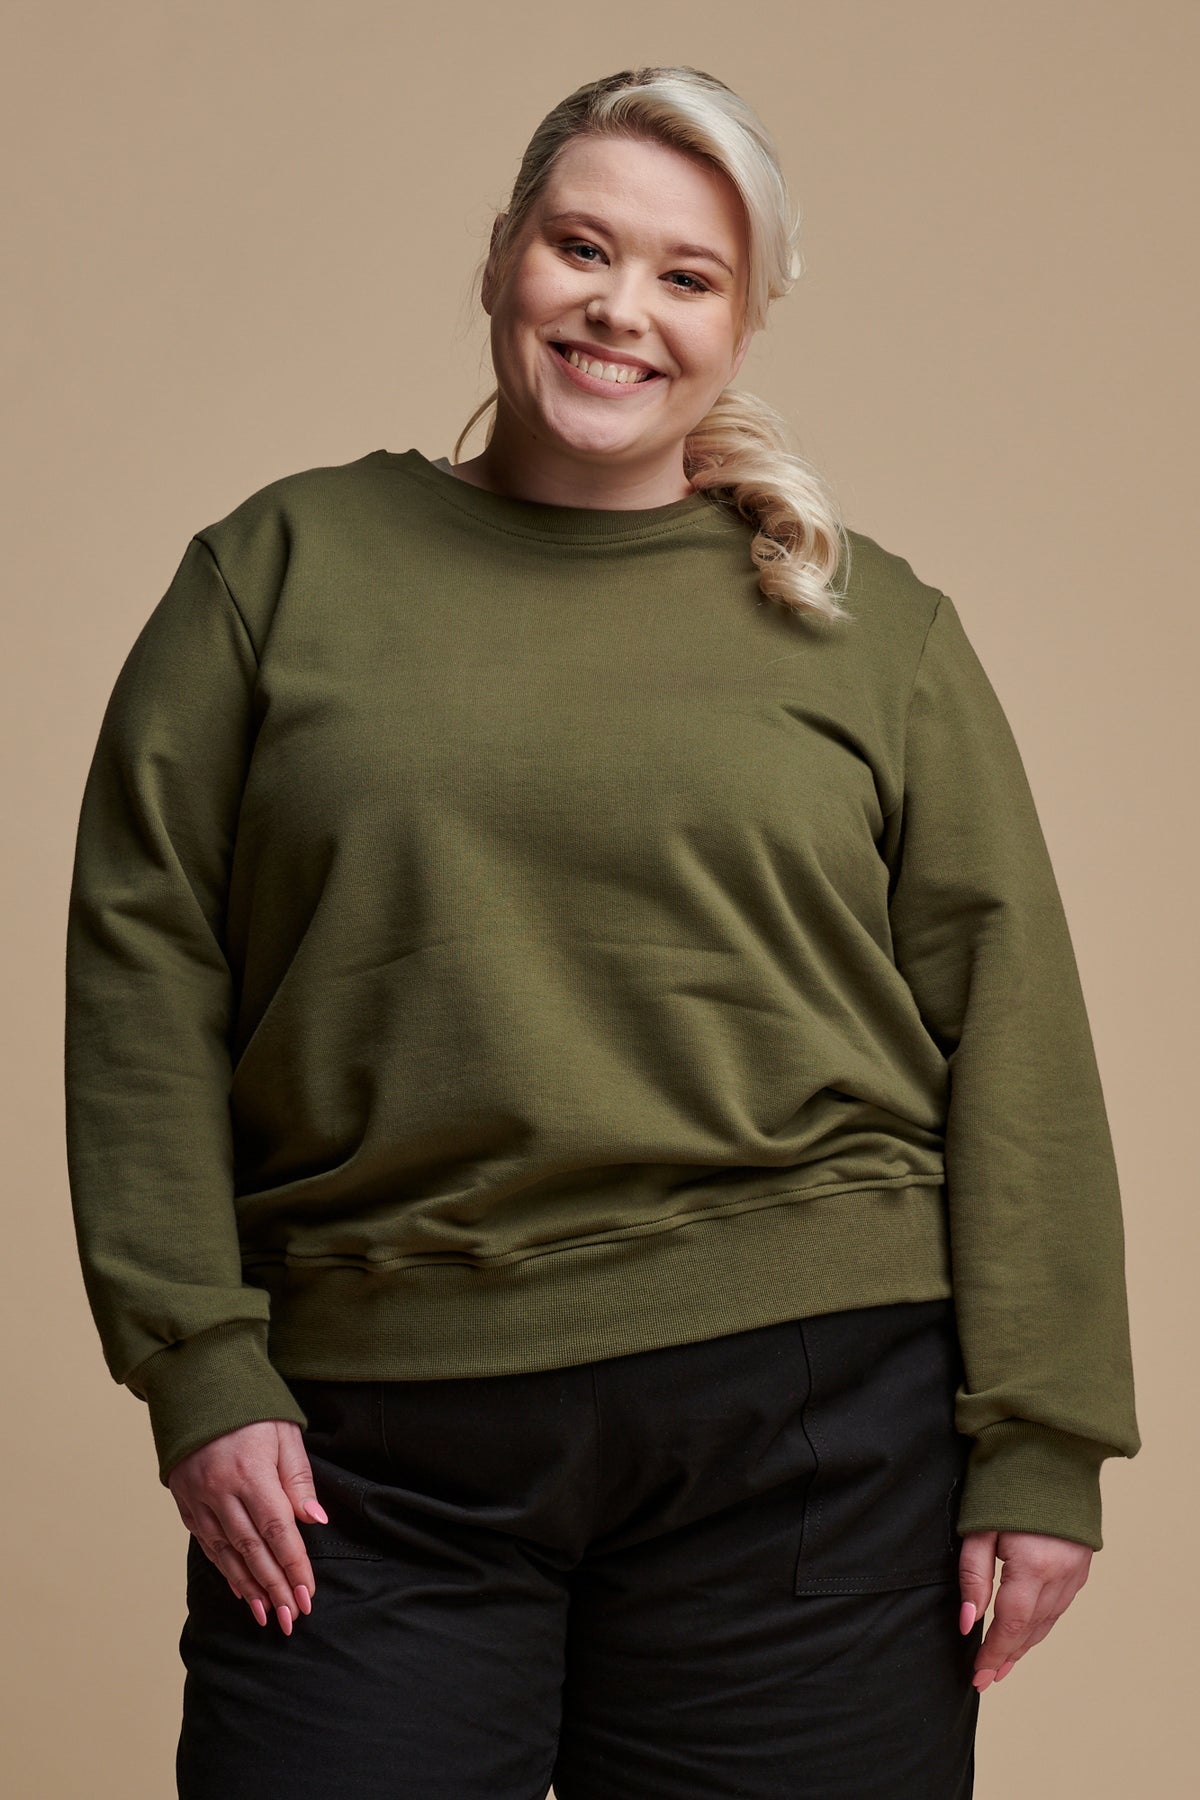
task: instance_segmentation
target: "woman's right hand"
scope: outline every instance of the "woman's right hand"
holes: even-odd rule
[[[215,1438],[181,1459],[166,1475],[184,1523],[239,1598],[245,1599],[261,1627],[267,1625],[267,1607],[273,1607],[284,1635],[290,1635],[297,1612],[309,1613],[316,1582],[296,1518],[329,1523],[318,1500],[300,1426],[292,1421],[270,1420],[250,1423]]]

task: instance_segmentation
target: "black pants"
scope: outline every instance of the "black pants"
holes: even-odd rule
[[[329,1526],[302,1524],[318,1585],[312,1608],[285,1638],[273,1616],[261,1628],[193,1538],[188,1544],[188,1614],[178,1646],[186,1671],[177,1771],[179,1800],[542,1800],[551,1782],[558,1800],[969,1800],[979,1696],[970,1681],[983,1626],[959,1635],[956,1514],[968,1442],[954,1427],[953,1398],[962,1363],[949,1300],[839,1311],[706,1341],[555,1370],[439,1381],[289,1381],[310,1420],[305,1442]]]

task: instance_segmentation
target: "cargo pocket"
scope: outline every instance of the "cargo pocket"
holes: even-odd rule
[[[374,1484],[341,1468],[309,1450],[309,1458],[313,1471],[317,1494],[329,1519],[328,1525],[296,1518],[296,1524],[311,1562],[332,1558],[381,1561],[385,1553],[373,1540],[371,1529],[363,1514],[363,1500]],[[231,1595],[225,1574],[212,1561],[194,1534],[189,1533],[186,1570],[187,1589],[190,1594],[197,1582],[214,1578]]]
[[[297,1518],[297,1525],[308,1555],[313,1562],[332,1557],[376,1561],[383,1560],[384,1552],[373,1540],[371,1528],[364,1516],[364,1501],[369,1492],[377,1485],[331,1461],[310,1449],[308,1453],[318,1498],[328,1516],[328,1524]]]
[[[303,1435],[318,1500],[328,1516],[328,1524],[297,1518],[297,1525],[311,1561],[334,1558],[380,1561],[385,1557],[364,1514],[364,1501],[378,1484],[372,1475],[379,1472],[382,1383],[377,1380],[353,1381],[286,1378],[309,1421]]]
[[[800,1353],[807,1365],[808,1392],[801,1417],[816,1467],[803,1496],[794,1588],[796,1595],[864,1594],[957,1581],[961,1541],[957,1532],[958,1510],[970,1441],[954,1426],[955,1394],[963,1374],[952,1299],[847,1310],[796,1320]]]

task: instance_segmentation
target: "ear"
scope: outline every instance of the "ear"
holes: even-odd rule
[[[491,229],[488,256],[481,284],[481,302],[486,313],[490,315],[494,296],[496,245],[508,214],[498,214]]]

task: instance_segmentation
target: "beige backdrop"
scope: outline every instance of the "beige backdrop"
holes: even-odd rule
[[[6,1791],[22,1800],[163,1800],[174,1793],[186,1533],[156,1470],[145,1408],[107,1376],[75,1261],[63,1146],[60,1048],[65,910],[78,804],[101,713],[121,662],[192,535],[276,475],[385,448],[442,455],[490,383],[485,320],[469,306],[469,282],[532,127],[573,86],[637,62],[691,62],[743,92],[775,133],[805,226],[806,275],[773,315],[738,377],[796,421],[802,452],[832,476],[850,525],[877,538],[954,598],[1009,714],[1029,771],[1072,925],[1122,1174],[1142,1455],[1104,1467],[1104,1547],[1087,1587],[1045,1642],[981,1702],[977,1800],[1171,1797],[1184,1791],[1194,1696],[1195,1382],[1189,1363],[1195,1270],[1195,597],[1194,316],[1197,10],[1192,1],[752,5],[613,1],[601,10],[463,0],[416,14],[397,0],[111,0],[9,5],[4,106],[6,471],[8,821],[6,1234],[3,1602]]]

